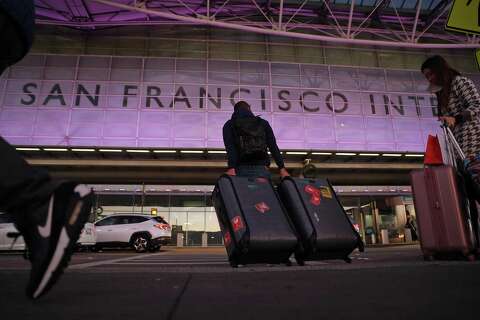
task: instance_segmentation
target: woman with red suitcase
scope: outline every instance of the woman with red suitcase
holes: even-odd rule
[[[452,130],[456,139],[466,156],[465,164],[467,169],[472,175],[478,184],[480,175],[480,96],[472,80],[462,75],[456,70],[450,67],[444,58],[438,55],[428,58],[422,65],[420,69],[430,83],[430,89],[437,97],[439,109],[440,120],[444,121]]]
[[[439,109],[439,118],[448,128],[444,127],[447,140],[447,153],[450,157],[448,162],[454,166],[446,165],[428,166],[422,170],[414,170],[411,174],[414,199],[417,215],[422,249],[425,258],[429,260],[437,257],[454,255],[459,253],[470,260],[475,260],[475,254],[478,250],[478,222],[474,202],[468,199],[475,199],[480,200],[480,192],[475,192],[476,185],[470,177],[477,176],[480,172],[477,158],[480,153],[480,96],[473,82],[448,65],[444,58],[434,55],[422,64],[421,70],[429,82],[431,91],[437,96]],[[459,163],[453,158],[453,148],[465,161],[465,165],[455,165]],[[470,171],[465,173],[464,168]]]

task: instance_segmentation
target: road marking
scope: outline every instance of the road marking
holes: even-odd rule
[[[120,265],[124,266],[131,265],[149,265],[147,266],[154,265],[183,265],[181,266],[190,265],[228,265],[228,261],[224,261],[206,262],[148,262],[144,261],[140,262],[133,262],[128,261],[124,262],[116,263],[116,265]]]
[[[143,256],[131,256],[133,257],[129,257],[114,259],[104,260],[95,262],[83,263],[72,265],[68,268],[71,269],[83,269],[97,266],[113,264],[118,263],[116,262],[127,261],[141,259],[146,258]],[[151,257],[156,256],[163,255],[167,254],[165,252],[162,252],[158,253],[153,253],[149,255]]]

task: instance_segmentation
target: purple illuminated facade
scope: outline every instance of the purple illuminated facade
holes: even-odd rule
[[[426,136],[437,132],[436,99],[427,93],[425,80],[418,71],[344,67],[307,64],[217,60],[49,55],[30,55],[21,63],[11,68],[2,80],[2,106],[0,110],[0,134],[15,145],[113,146],[168,148],[223,148],[221,128],[231,114],[235,102],[241,100],[249,102],[255,112],[271,122],[280,146],[287,149],[405,151],[423,151]]]

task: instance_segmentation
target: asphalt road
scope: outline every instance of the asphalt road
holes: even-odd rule
[[[167,249],[155,254],[139,254],[123,251],[108,251],[101,253],[79,253],[74,256],[70,267],[60,281],[48,295],[37,301],[28,301],[23,292],[28,276],[28,263],[22,260],[21,255],[0,254],[0,319],[104,319],[334,319],[478,319],[478,304],[480,300],[480,262],[454,261],[423,262],[418,246],[407,246],[369,249],[364,254],[354,253],[352,265],[341,261],[310,262],[306,267],[294,266],[249,266],[233,269],[229,266],[223,249]]]

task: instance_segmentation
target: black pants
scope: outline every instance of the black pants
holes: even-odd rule
[[[19,155],[17,151],[2,138],[0,136],[0,211],[7,212],[15,212],[24,209],[37,202],[47,199],[54,190],[57,184],[52,180],[47,172],[41,169],[36,168],[30,165]]]
[[[20,156],[16,150],[0,136],[0,211],[13,213],[20,212],[28,213],[28,207],[39,201],[47,199],[54,190],[56,185],[51,179],[47,172],[31,166]],[[22,30],[9,14],[0,7],[0,41],[3,45],[0,48],[0,74],[9,66],[21,59],[28,50],[28,44],[26,40],[26,36],[21,32],[29,30]],[[24,19],[28,18],[26,12]]]

